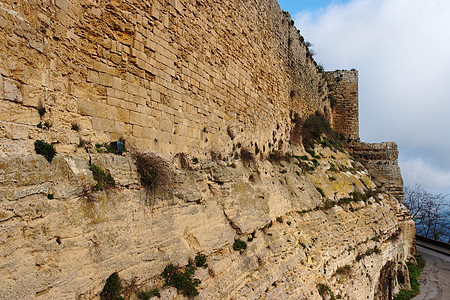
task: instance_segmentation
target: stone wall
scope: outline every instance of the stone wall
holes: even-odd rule
[[[324,73],[324,78],[326,78],[329,91],[329,97],[331,102],[332,114],[331,124],[333,129],[343,134],[348,140],[359,140],[359,120],[358,97],[358,71],[354,70],[350,71],[342,70],[327,72]]]
[[[233,144],[240,143],[250,148],[256,145],[265,153],[277,148],[289,138],[291,110],[304,116],[328,106],[326,84],[309,55],[301,37],[287,13],[282,12],[275,0],[243,1],[186,1],[174,0],[140,1],[91,1],[87,0],[25,1],[13,1],[1,0],[0,6],[0,134],[3,156],[33,152],[33,140],[41,139],[54,144],[58,153],[72,153],[80,142],[97,143],[113,141],[123,138],[135,147],[172,155],[182,152],[203,156],[211,150],[232,153]],[[40,117],[39,108],[45,108],[45,113]]]

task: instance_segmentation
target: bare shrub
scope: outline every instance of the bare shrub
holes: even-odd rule
[[[79,198],[80,198],[84,200],[89,203],[91,203],[95,202],[96,199],[93,193],[92,188],[91,186],[87,185],[83,185],[82,188],[81,193],[80,191]]]
[[[140,152],[134,149],[130,151],[133,159],[134,159],[138,174],[140,175],[140,180],[142,185],[148,193],[154,192],[157,190],[166,190],[173,186],[174,180],[175,182],[175,177],[168,163],[162,158],[151,152],[147,153]]]

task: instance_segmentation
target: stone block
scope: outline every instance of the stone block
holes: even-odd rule
[[[4,99],[16,102],[21,102],[23,101],[23,97],[21,89],[21,85],[18,81],[5,77],[3,79],[3,95],[2,95]]]
[[[93,102],[93,111],[92,116],[95,116],[101,118],[107,118],[107,113],[108,105],[100,102],[94,101]]]
[[[118,120],[126,123],[130,123],[130,111],[122,108],[119,108],[117,111],[117,116]]]
[[[78,113],[82,115],[91,116],[94,114],[94,105],[93,101],[92,101],[82,98],[77,101],[78,109]]]
[[[105,118],[92,117],[92,126],[94,130],[97,130],[103,132],[112,132],[115,127],[115,122],[114,120],[104,119]]]
[[[99,72],[92,70],[88,70],[87,75],[87,82],[97,83],[98,85],[99,81]]]
[[[111,87],[113,86],[113,82],[114,78],[113,76],[105,73],[99,73],[99,77],[98,82],[100,85]]]

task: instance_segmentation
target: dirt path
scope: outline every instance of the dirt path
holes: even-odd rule
[[[417,245],[418,253],[421,254],[426,261],[426,265],[422,273],[419,277],[420,289],[420,294],[412,299],[417,300],[450,300],[450,257],[434,251],[418,246]]]

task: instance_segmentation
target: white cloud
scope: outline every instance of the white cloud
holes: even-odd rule
[[[317,54],[315,59],[327,69],[346,69],[355,68],[359,70],[360,128],[361,139],[370,142],[395,140],[399,145],[400,155],[414,153],[414,158],[420,157],[423,161],[440,167],[450,173],[450,156],[447,151],[450,147],[450,136],[448,132],[450,115],[450,48],[450,1],[446,0],[425,1],[421,0],[353,0],[345,4],[333,3],[315,15],[308,12],[301,12],[294,17],[295,22],[307,40],[311,41]],[[401,171],[407,179],[411,177],[406,172],[420,173],[412,169],[414,165],[408,165],[409,169]]]
[[[401,170],[405,181],[411,185],[417,183],[419,184],[435,190],[442,190],[446,188],[447,192],[450,187],[450,172],[443,171],[435,168],[425,162],[421,159],[412,159],[410,160],[400,161]]]

